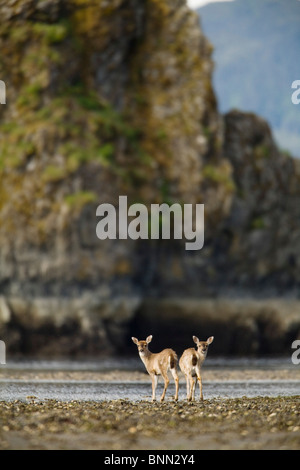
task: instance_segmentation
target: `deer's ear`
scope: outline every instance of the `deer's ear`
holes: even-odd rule
[[[134,343],[137,344],[138,343],[138,339],[134,337],[131,338]]]
[[[199,343],[199,339],[195,336],[193,336],[193,340],[196,344]]]
[[[210,344],[213,342],[214,338],[212,335],[211,338],[210,336],[207,340],[207,343]]]
[[[147,344],[149,344],[152,340],[153,336],[151,335],[149,335],[146,339]]]

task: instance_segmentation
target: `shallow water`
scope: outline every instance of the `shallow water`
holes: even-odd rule
[[[144,381],[128,381],[124,382],[93,380],[43,380],[39,379],[31,380],[21,380],[2,378],[0,373],[0,400],[20,400],[27,401],[29,396],[34,396],[39,400],[54,399],[64,401],[78,400],[85,401],[98,401],[120,399],[126,399],[134,401],[151,399],[151,382],[147,375]],[[236,398],[244,396],[250,397],[261,396],[291,396],[300,394],[300,380],[258,380],[236,381],[207,381],[203,380],[204,398]],[[139,358],[111,358],[107,359],[86,361],[40,361],[36,360],[18,361],[10,361],[4,366],[7,370],[16,371],[33,371],[37,373],[44,371],[88,371],[99,372],[116,370],[131,371],[143,371],[144,367]],[[207,368],[211,370],[234,369],[249,370],[253,369],[268,370],[292,369],[294,366],[289,358],[277,358],[255,359],[243,358],[239,359],[211,358],[207,361]],[[175,391],[174,385],[171,381],[166,397],[168,400],[173,396]],[[185,382],[183,381],[180,388],[179,399],[185,399]],[[163,383],[160,379],[157,390],[157,398],[162,393]],[[197,387],[196,397],[200,394]]]
[[[14,381],[0,380],[0,400],[12,401],[17,400],[27,401],[30,397],[34,396],[38,400],[55,399],[61,401],[69,401],[73,400],[88,401],[98,401],[120,399],[126,399],[131,401],[146,400],[151,400],[151,384],[149,381],[145,382],[122,382],[80,381],[20,381]],[[206,399],[217,398],[236,398],[245,396],[249,397],[262,396],[287,396],[298,395],[300,392],[300,381],[233,381],[229,382],[207,382],[203,384],[204,394]],[[171,398],[174,394],[175,389],[173,384],[170,384],[167,393],[166,398]],[[185,399],[185,387],[183,387],[179,394],[179,399]],[[161,394],[163,386],[159,384],[157,390],[157,398]],[[196,399],[199,393],[197,388],[196,393]]]

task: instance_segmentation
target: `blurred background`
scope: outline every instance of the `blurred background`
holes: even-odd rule
[[[213,75],[213,83],[218,99],[220,112],[228,112],[232,107],[254,112],[265,118],[271,126],[274,137],[280,148],[299,158],[300,154],[300,115],[298,106],[291,106],[291,85],[299,75],[298,57],[300,34],[300,4],[299,0],[280,1],[268,0],[259,1],[255,0],[234,0],[222,2],[190,0],[189,5],[195,9],[199,15],[203,30],[214,46],[215,71]]]
[[[300,212],[299,107],[291,102],[291,82],[300,78],[297,59],[300,45],[299,0],[241,0],[203,4],[181,0],[21,0],[9,2],[0,0],[0,79],[6,84],[6,104],[0,104],[0,338],[5,342],[7,357],[95,357],[137,353],[130,337],[154,336],[153,348],[172,347],[179,353],[191,343],[192,334],[204,339],[212,335],[216,337],[209,354],[255,356],[291,354],[291,342],[300,335]],[[117,208],[119,195],[127,195],[129,203],[205,204],[205,240],[203,250],[186,252],[184,240],[99,240],[96,235],[96,207],[102,203],[113,203]]]

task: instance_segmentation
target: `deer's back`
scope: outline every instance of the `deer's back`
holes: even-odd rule
[[[177,359],[177,355],[175,351],[170,348],[166,348],[168,349],[165,349],[159,353],[153,353],[151,357],[151,362],[150,360],[149,368],[157,374],[160,374],[162,369],[165,370],[169,367],[173,368],[176,367]]]
[[[188,371],[189,371],[196,366],[198,360],[197,351],[193,348],[189,348],[184,351],[180,359],[179,363],[180,367],[183,372]]]

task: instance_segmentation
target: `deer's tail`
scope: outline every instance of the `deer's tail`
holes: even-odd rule
[[[195,353],[193,353],[192,358],[192,366],[195,367],[197,363],[197,357]]]
[[[178,359],[177,354],[173,351],[170,352],[169,361],[170,365],[170,369],[173,369],[177,367],[177,363]]]

